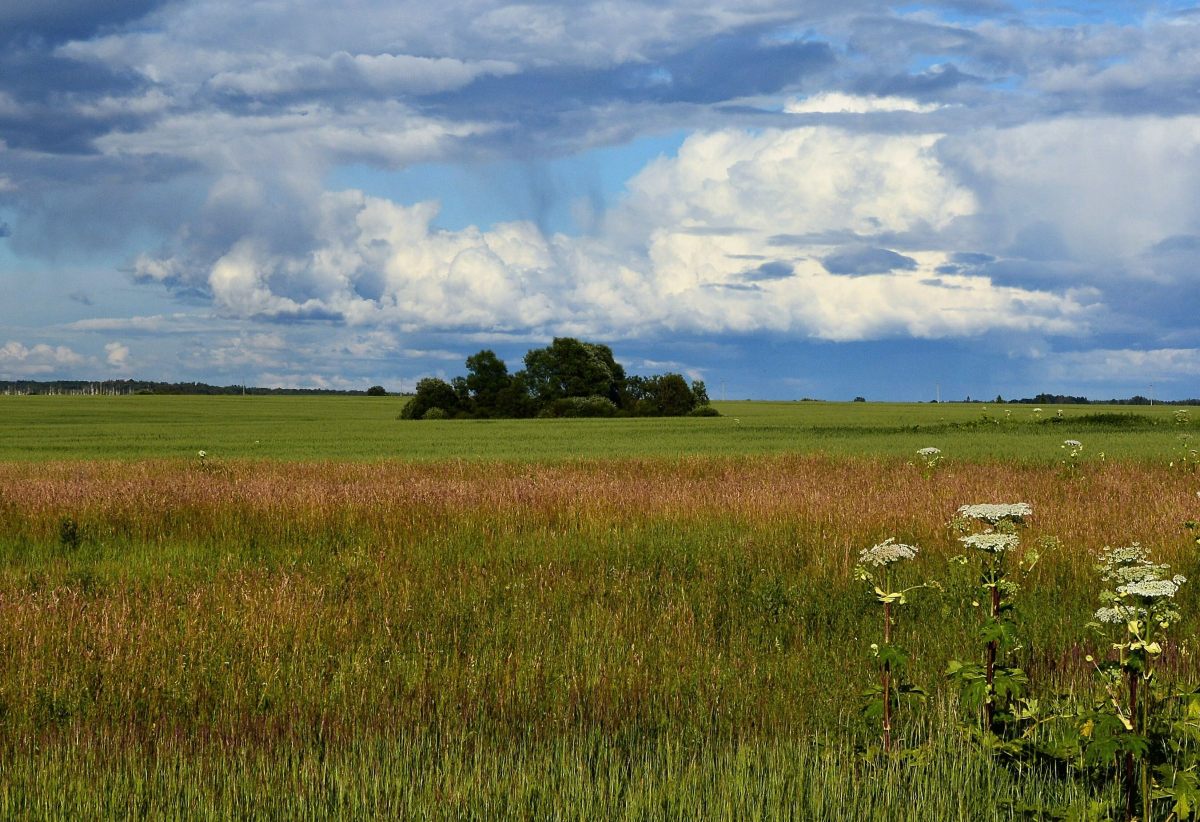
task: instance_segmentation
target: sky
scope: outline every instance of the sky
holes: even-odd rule
[[[490,347],[516,371],[525,352],[562,335],[606,343],[631,373],[677,372],[705,381],[713,398],[913,400],[1018,397],[1044,392],[1100,397],[1200,397],[1200,8],[1191,3],[823,0],[574,0],[409,2],[405,0],[8,0],[0,5],[0,379],[146,379],[298,387],[411,389],[419,377],[460,375],[466,355]]]

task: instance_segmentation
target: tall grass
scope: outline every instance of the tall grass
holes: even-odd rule
[[[1104,654],[1079,630],[1096,604],[1091,551],[1138,538],[1184,575],[1196,574],[1197,556],[1181,524],[1198,513],[1194,477],[1140,463],[1085,464],[1071,480],[1034,465],[944,463],[932,477],[901,460],[792,457],[581,461],[561,464],[183,462],[0,464],[0,816],[311,816],[394,812],[435,817],[826,818],[969,818],[1056,791],[1041,775],[995,770],[952,732],[960,710],[941,681],[946,662],[973,644],[972,578],[948,560],[961,549],[945,523],[962,502],[1023,499],[1036,510],[1025,540],[1053,533],[1064,546],[1043,556],[1020,599],[1024,667],[1039,687],[1070,692],[1088,679],[1087,653]],[[901,746],[924,751],[906,764],[868,761],[853,754],[874,732],[857,717],[858,693],[875,678],[864,648],[879,616],[851,572],[859,549],[891,535],[922,546],[921,565],[946,591],[915,594],[895,637],[914,657],[910,677],[932,693],[930,708],[896,727]],[[1196,657],[1175,646],[1163,655],[1165,675],[1196,679]],[[1181,591],[1182,637],[1200,629],[1200,611],[1191,585]]]

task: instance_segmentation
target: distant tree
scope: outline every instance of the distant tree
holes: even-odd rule
[[[385,396],[388,394],[382,385],[375,385],[368,388],[366,392],[367,396]]]
[[[413,399],[402,408],[402,419],[479,418],[483,417],[522,418],[541,416],[558,417],[631,415],[682,416],[701,408],[711,409],[705,384],[697,379],[690,386],[681,375],[673,373],[649,377],[627,376],[608,346],[565,337],[555,338],[550,346],[529,351],[524,358],[525,368],[512,375],[503,361],[491,350],[482,350],[466,359],[467,375],[448,381],[429,377],[418,382]]]
[[[582,342],[573,338],[555,338],[549,347],[529,351],[524,358],[526,379],[530,389],[541,405],[566,397],[581,397],[600,396],[607,397],[615,402],[620,399],[620,389],[625,377],[624,371],[614,360],[611,350],[607,346]]]
[[[861,396],[856,396],[853,401],[854,402],[858,403],[859,402],[866,402],[865,398]]]
[[[666,374],[641,380],[641,396],[632,410],[640,416],[681,416],[689,413],[699,404],[696,396],[681,375],[674,373]]]
[[[467,371],[466,384],[476,415],[485,417],[498,416],[501,397],[513,382],[506,365],[493,351],[485,349],[466,358]]]
[[[506,387],[501,390],[496,397],[495,416],[505,418],[526,418],[535,416],[538,412],[538,403],[531,393],[525,372],[521,371],[511,377]]]
[[[459,396],[453,386],[441,379],[429,377],[421,380],[417,383],[415,395],[403,408],[400,416],[405,419],[423,419],[430,409],[438,408],[451,417],[460,409]]]

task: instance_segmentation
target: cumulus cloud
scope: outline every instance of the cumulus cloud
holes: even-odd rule
[[[104,346],[106,363],[110,366],[114,368],[122,371],[128,368],[130,349],[124,344],[117,342],[109,342]]]
[[[354,190],[319,194],[312,243],[301,254],[271,246],[264,238],[244,235],[214,257],[144,259],[138,268],[146,278],[202,286],[222,313],[283,321],[333,319],[354,326],[391,324],[399,328],[489,329],[493,331],[598,334],[684,330],[696,333],[774,331],[832,340],[975,335],[998,329],[1068,334],[1085,330],[1095,305],[1084,291],[1061,293],[996,285],[987,275],[942,271],[953,255],[927,247],[957,221],[975,214],[976,198],[938,161],[938,135],[869,135],[828,127],[753,132],[730,130],[697,135],[686,140],[675,156],[659,158],[629,182],[627,197],[605,217],[605,232],[591,236],[546,235],[531,223],[521,221],[455,231],[435,229],[436,203],[403,205]],[[894,248],[841,244],[837,238],[847,230],[858,236],[890,236]],[[768,259],[747,271],[742,259]]]
[[[1186,351],[1195,343],[1193,298],[1200,269],[1200,41],[1196,16],[1149,13],[1078,25],[1045,20],[1032,8],[954,0],[899,8],[878,0],[655,3],[639,1],[401,4],[365,0],[354,15],[316,0],[284,4],[133,0],[87,9],[77,0],[19,1],[0,10],[0,233],[12,254],[56,261],[71,253],[120,255],[143,293],[187,300],[186,316],[148,300],[125,317],[96,318],[56,327],[69,335],[91,335],[90,363],[130,354],[100,349],[111,335],[155,334],[198,341],[177,357],[312,384],[319,357],[437,360],[462,341],[537,341],[557,333],[632,337],[771,333],[796,339],[861,340],[1024,334],[1043,337],[1136,334],[1147,351]],[[529,218],[444,229],[430,195],[326,190],[330,173],[347,164],[384,170],[481,160],[531,163],[681,130],[690,134],[680,148],[633,174],[620,195],[588,192],[588,229],[580,234],[552,233],[535,205]],[[22,349],[26,368],[50,364],[58,349]],[[58,293],[104,293],[112,282],[65,285]],[[1096,341],[1104,350],[1124,350],[1124,339]],[[413,342],[412,335],[445,333],[454,338]]]
[[[84,363],[86,358],[65,346],[53,346],[45,344],[38,344],[27,346],[17,341],[10,340],[0,347],[0,375],[8,375],[8,378],[27,377],[49,374],[60,373],[64,367],[76,366]]]

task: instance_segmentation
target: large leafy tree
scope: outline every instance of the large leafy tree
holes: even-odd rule
[[[476,414],[480,416],[496,416],[502,399],[509,400],[504,393],[511,387],[512,381],[505,363],[491,350],[486,349],[466,358],[466,365],[468,373],[465,379],[466,387],[474,404]]]
[[[618,401],[625,376],[623,368],[615,362],[610,348],[604,345],[582,342],[573,338],[554,338],[549,347],[529,351],[524,358],[526,379],[532,393],[542,405],[562,398],[600,396]]]

